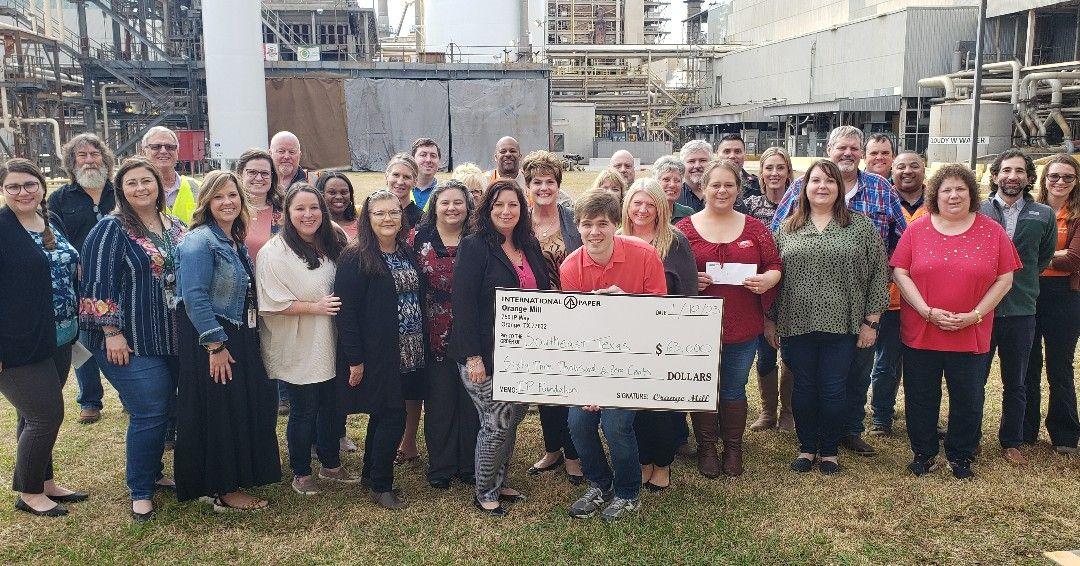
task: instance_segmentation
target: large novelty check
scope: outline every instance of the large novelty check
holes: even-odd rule
[[[723,299],[607,294],[587,294],[497,289],[496,304],[493,400],[545,404],[702,411],[716,411]]]

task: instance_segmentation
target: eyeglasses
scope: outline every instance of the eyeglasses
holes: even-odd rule
[[[170,152],[176,151],[178,149],[178,145],[174,144],[156,143],[152,143],[145,146],[152,151],[158,151],[162,149],[165,149]]]
[[[29,181],[22,184],[9,184],[2,186],[5,193],[11,196],[15,196],[24,190],[29,194],[36,194],[41,188],[40,182],[36,181]]]
[[[1048,174],[1046,177],[1049,182],[1053,183],[1060,182],[1071,183],[1077,181],[1077,175],[1071,174]]]
[[[394,219],[401,217],[402,213],[400,210],[392,210],[388,211],[378,211],[369,213],[375,218],[381,220],[389,218]]]
[[[262,171],[256,170],[244,169],[243,174],[248,177],[257,178],[263,178],[267,179],[271,178],[271,171]]]

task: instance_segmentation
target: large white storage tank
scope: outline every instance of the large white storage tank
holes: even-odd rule
[[[424,0],[424,29],[425,51],[445,53],[447,61],[471,63],[499,63],[516,61],[522,20],[522,9],[526,10],[525,18],[533,51],[540,51],[542,43],[543,0],[499,0],[495,2],[483,2],[475,0]]]
[[[210,146],[210,158],[222,160],[222,166],[230,166],[247,148],[266,147],[268,142],[265,79],[262,34],[261,0],[217,0],[202,3]]]
[[[970,155],[972,104],[971,100],[937,104],[930,109],[929,142],[927,153],[927,160],[932,163],[967,163]],[[981,104],[980,112],[979,141],[977,145],[977,156],[997,154],[1012,146],[1013,105],[1007,102],[984,100]]]

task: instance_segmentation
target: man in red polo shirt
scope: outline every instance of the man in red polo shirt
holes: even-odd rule
[[[562,291],[664,295],[667,291],[663,263],[652,246],[636,238],[614,235],[622,217],[620,204],[614,196],[604,191],[594,190],[586,193],[575,203],[575,218],[584,245],[569,255],[560,267]],[[638,509],[641,477],[637,443],[633,426],[636,411],[587,405],[583,407],[571,407],[568,420],[574,445],[577,449],[589,487],[584,494],[571,505],[569,512],[572,517],[587,518],[596,513],[604,503],[609,502],[602,512],[602,517],[607,521],[617,520]],[[600,441],[598,428],[601,424],[611,453],[611,465]]]

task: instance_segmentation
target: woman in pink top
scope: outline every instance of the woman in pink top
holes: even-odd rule
[[[991,219],[976,213],[980,207],[978,186],[973,173],[961,164],[945,165],[927,183],[925,198],[928,214],[909,225],[891,258],[895,281],[901,293],[901,338],[904,345],[905,374],[904,382],[907,429],[915,460],[907,468],[918,477],[936,470],[939,447],[936,426],[940,408],[942,374],[950,394],[948,429],[943,445],[954,476],[961,479],[973,477],[970,463],[980,440],[984,400],[984,369],[987,362],[995,308],[1011,287],[1014,271],[1023,266],[1013,244],[1004,229]]]
[[[735,204],[741,200],[742,186],[741,170],[733,161],[711,161],[702,172],[705,205],[702,210],[679,221],[675,226],[685,234],[696,262],[701,294],[723,298],[723,350],[720,369],[719,422],[723,448],[722,470],[725,475],[737,476],[743,473],[742,441],[745,430],[747,410],[746,385],[766,320],[764,314],[771,306],[776,293],[774,288],[781,279],[781,261],[773,235],[759,219],[735,211]],[[698,470],[707,477],[717,477],[721,471],[716,451],[718,415],[711,413],[694,413],[692,417],[698,444]],[[730,269],[746,265],[753,274],[736,282],[713,281],[708,274],[710,264]]]
[[[270,154],[264,150],[250,149],[242,154],[235,167],[235,172],[240,178],[248,195],[253,207],[251,223],[244,241],[254,262],[262,246],[281,228],[284,195],[278,189],[278,176]]]

